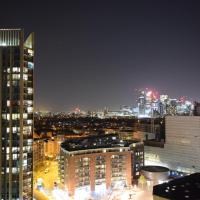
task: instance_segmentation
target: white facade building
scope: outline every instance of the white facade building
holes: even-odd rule
[[[145,164],[148,165],[152,164],[157,165],[165,166],[172,170],[174,170],[189,173],[200,172],[200,117],[196,116],[166,116],[166,138],[164,148],[153,147],[147,146],[145,148]]]

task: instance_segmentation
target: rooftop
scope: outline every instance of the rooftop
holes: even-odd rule
[[[195,200],[200,199],[200,173],[194,173],[194,174],[173,180],[167,183],[164,183],[160,185],[154,186],[153,191],[153,195],[154,195],[168,199],[173,200],[181,199],[182,200],[186,199],[189,200]]]
[[[114,134],[111,134],[109,135],[91,136],[78,139],[73,139],[65,140],[61,145],[61,147],[68,151],[86,150],[89,149],[108,148],[121,147],[129,147],[131,144],[139,142],[136,140],[132,140],[128,141],[120,140],[118,136]]]
[[[168,168],[161,166],[152,166],[154,165],[150,166],[151,165],[147,166],[144,166],[140,169],[142,170],[150,172],[167,172],[170,170]]]
[[[19,31],[23,29],[20,28],[3,28],[5,29],[1,28],[0,31]]]

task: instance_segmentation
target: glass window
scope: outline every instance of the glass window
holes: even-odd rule
[[[10,104],[10,101],[8,99],[7,101],[7,105],[9,108]]]
[[[23,80],[27,80],[26,81],[28,80],[28,75],[27,74],[23,74]]]
[[[20,72],[20,68],[18,67],[13,67],[13,72],[18,72],[19,73]]]
[[[23,70],[24,73],[27,73],[28,71],[28,69],[24,67]]]
[[[27,120],[27,124],[30,124],[31,125],[33,121],[34,120]]]
[[[20,74],[14,74],[12,75],[13,79],[14,80],[19,80],[20,78]]]
[[[23,113],[23,119],[27,119],[28,115],[27,113]]]
[[[33,88],[27,88],[28,95],[29,94],[33,94]]]
[[[12,114],[12,118],[13,120],[20,119],[20,114]]]
[[[28,113],[32,113],[33,111],[33,107],[27,107],[27,109]]]
[[[28,68],[33,69],[34,68],[34,64],[32,62],[28,62]]]

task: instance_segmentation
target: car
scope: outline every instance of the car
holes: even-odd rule
[[[54,183],[54,187],[57,187],[58,185],[56,181]]]

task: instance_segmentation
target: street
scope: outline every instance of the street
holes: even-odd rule
[[[56,198],[52,196],[52,191],[54,191],[54,182],[58,183],[58,162],[54,161],[46,161],[45,164],[45,166],[38,170],[34,172],[34,196],[36,199],[37,200],[51,199],[55,199]],[[41,190],[38,190],[37,185],[37,180],[40,179],[41,179],[43,184],[41,185],[43,186]]]

